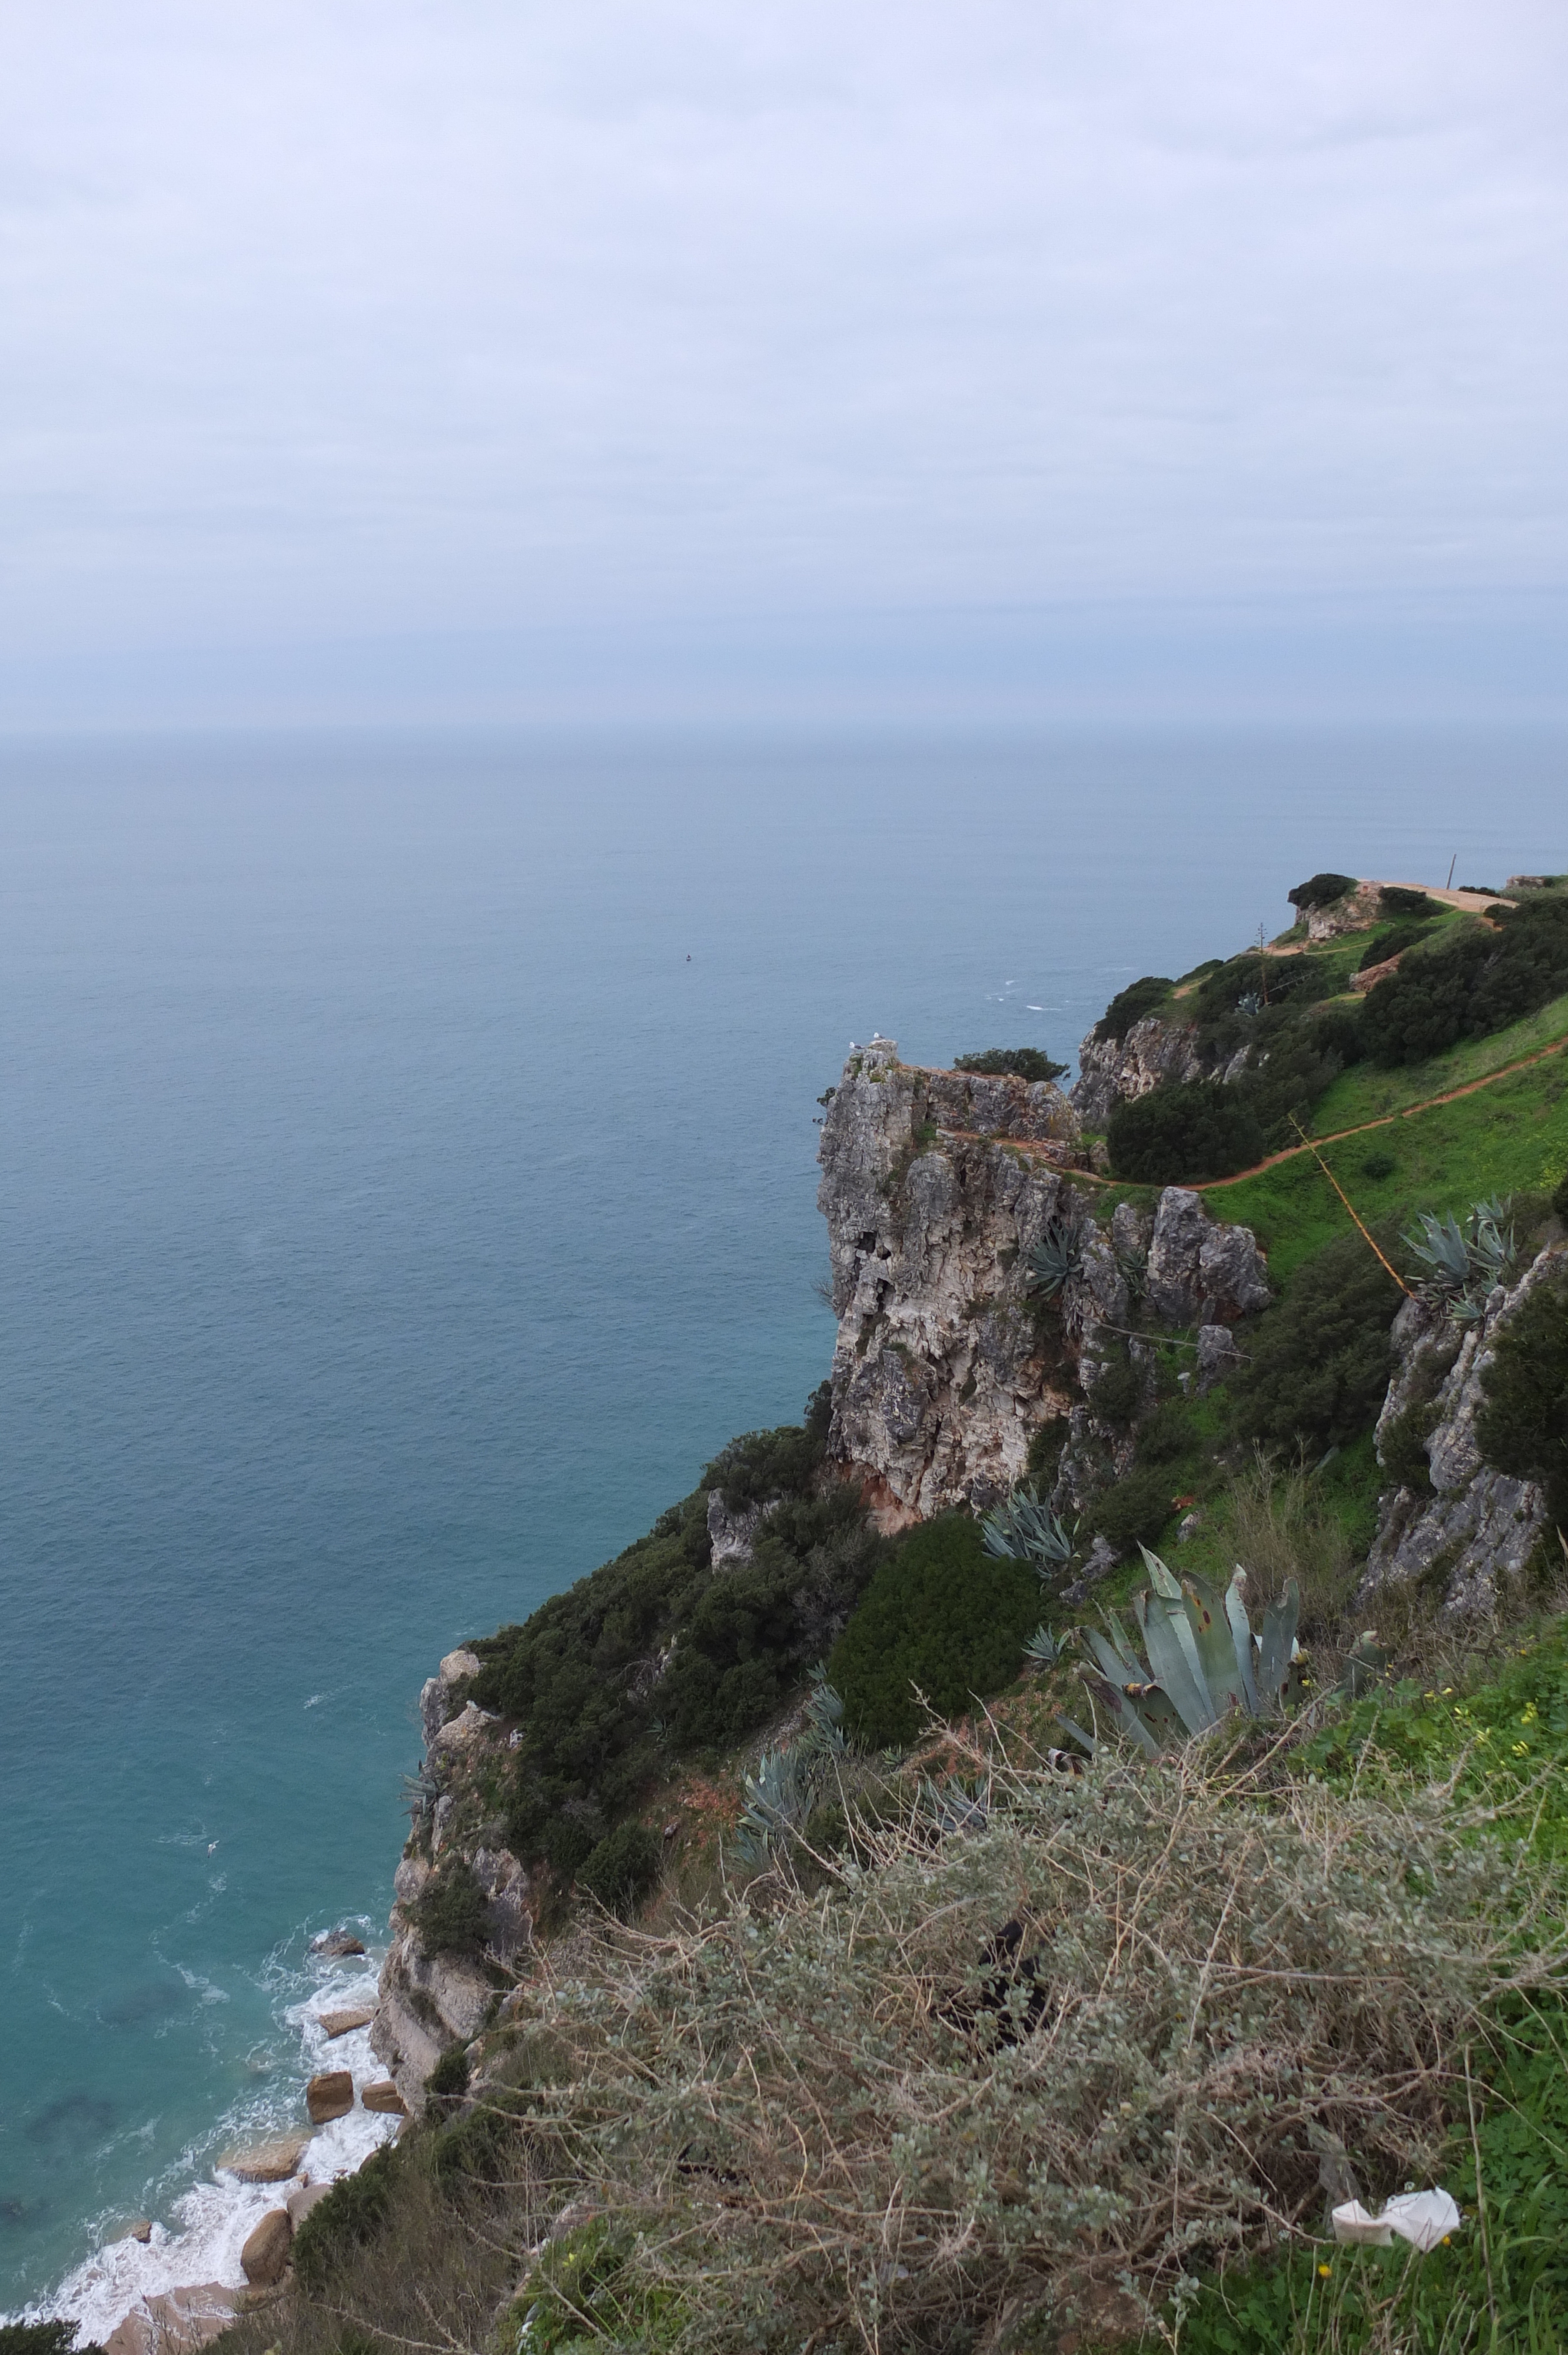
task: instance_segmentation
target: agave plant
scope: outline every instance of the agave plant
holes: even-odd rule
[[[743,1775],[746,1802],[739,1817],[732,1845],[743,1863],[757,1870],[766,1866],[773,1849],[794,1835],[803,1824],[812,1801],[812,1779],[803,1769],[806,1764],[796,1748],[764,1752],[755,1772]]]
[[[1493,1197],[1474,1203],[1462,1222],[1451,1213],[1442,1218],[1425,1211],[1401,1240],[1424,1271],[1423,1287],[1429,1296],[1444,1302],[1457,1319],[1469,1322],[1480,1317],[1488,1294],[1512,1271],[1517,1252],[1510,1200]]]
[[[1266,1610],[1258,1632],[1254,1633],[1245,1608],[1246,1572],[1239,1566],[1223,1597],[1209,1582],[1191,1572],[1178,1580],[1160,1559],[1142,1548],[1151,1584],[1134,1599],[1147,1667],[1114,1611],[1104,1612],[1107,1634],[1086,1627],[1078,1631],[1102,1674],[1083,1670],[1086,1684],[1118,1729],[1151,1756],[1237,1712],[1252,1717],[1275,1716],[1301,1686],[1297,1639],[1300,1593],[1294,1580]],[[1065,1717],[1061,1722],[1093,1753],[1094,1739]]]
[[[1057,1643],[1047,1627],[1043,1624],[1027,1640],[1024,1646],[1025,1657],[1036,1668],[1049,1668],[1056,1665],[1063,1656],[1063,1646]]]
[[[1053,1216],[1047,1222],[1041,1240],[1030,1252],[1028,1289],[1049,1300],[1058,1296],[1067,1283],[1082,1270],[1086,1222]]]
[[[1065,1565],[1073,1551],[1073,1538],[1049,1505],[1042,1502],[1033,1488],[1020,1488],[981,1520],[982,1545],[989,1555],[1029,1562],[1044,1580]]]
[[[810,1670],[810,1688],[806,1703],[807,1722],[801,1746],[808,1757],[842,1757],[847,1749],[843,1728],[844,1701],[829,1682],[825,1666],[820,1663]]]

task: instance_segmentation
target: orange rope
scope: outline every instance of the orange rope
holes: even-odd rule
[[[1313,1140],[1308,1137],[1298,1120],[1292,1114],[1292,1124],[1318,1163],[1372,1251],[1407,1297],[1414,1297],[1413,1290],[1388,1260],[1358,1214]]]

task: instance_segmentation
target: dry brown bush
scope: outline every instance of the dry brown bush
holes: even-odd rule
[[[1520,1848],[1497,1845],[1443,1793],[1411,1793],[1398,1806],[1289,1778],[1277,1753],[1252,1768],[1199,1748],[1150,1767],[1103,1760],[1083,1782],[1065,1783],[1044,1766],[991,1768],[986,1829],[948,1835],[919,1817],[877,1832],[836,1885],[810,1898],[779,1881],[715,1919],[654,1934],[604,1925],[575,1968],[531,1989],[528,2009],[573,2054],[567,2081],[520,2097],[599,2207],[640,2228],[624,2258],[628,2285],[679,2311],[681,2348],[938,2348],[957,2319],[1051,2296],[1052,2283],[1123,2280],[1153,2297],[1204,2256],[1320,2225],[1324,2203],[1312,2131],[1339,2137],[1375,2192],[1416,2173],[1436,2155],[1458,2051],[1505,1989],[1563,1980],[1562,1890]],[[1036,2030],[1008,2041],[993,2014],[965,2029],[988,1943],[1009,1919],[1021,1921],[1048,2000]]]

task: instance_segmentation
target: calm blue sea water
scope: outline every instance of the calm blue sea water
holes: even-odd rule
[[[233,2128],[297,2102],[305,1939],[334,1921],[382,1922],[401,1838],[399,1775],[417,1763],[417,1687],[453,1641],[517,1616],[637,1535],[734,1431],[793,1417],[827,1365],[812,1115],[850,1041],[880,1027],[917,1060],[1018,1040],[1068,1050],[1118,986],[1280,927],[1287,885],[1322,865],[1431,881],[1567,865],[1568,751],[1561,742],[1361,740],[607,747],[447,741],[108,743],[0,748],[0,2308],[44,2292],[118,2216],[164,2214]]]

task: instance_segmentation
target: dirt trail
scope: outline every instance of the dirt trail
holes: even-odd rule
[[[1191,1190],[1203,1192],[1237,1185],[1283,1163],[1354,1136],[1370,1133],[1472,1094],[1525,1069],[1568,1051],[1568,1037],[1455,1088],[1352,1126],[1275,1153],[1249,1168],[1224,1178],[1192,1182]],[[1046,1146],[1044,1141],[1011,1138],[977,1132],[949,1130],[943,1133],[976,1141],[1007,1145],[1020,1151],[1039,1153],[1054,1162],[1062,1151],[1061,1146]],[[1076,1182],[1115,1185],[1128,1182],[1093,1171],[1063,1168]]]

